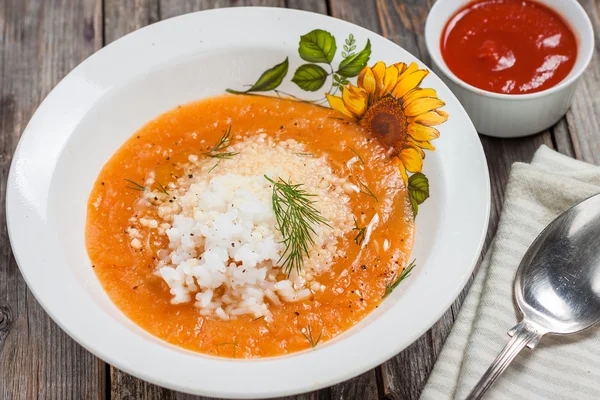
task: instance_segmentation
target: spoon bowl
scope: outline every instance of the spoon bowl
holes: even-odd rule
[[[595,195],[573,207],[555,219],[536,239],[525,255],[517,272],[515,283],[515,294],[517,303],[523,314],[525,319],[537,325],[539,330],[555,334],[565,334],[576,333],[593,325],[600,321],[600,195]]]
[[[557,217],[539,234],[524,256],[517,270],[514,287],[514,293],[517,304],[523,315],[523,319],[508,332],[512,338],[489,368],[466,399],[480,399],[512,361],[525,346],[533,349],[545,334],[571,334],[587,329],[600,321],[600,193],[577,204]]]

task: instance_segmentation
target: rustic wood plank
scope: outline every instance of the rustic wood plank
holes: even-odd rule
[[[125,2],[120,0],[104,0],[104,37],[106,45],[124,35],[159,20],[159,0],[134,0]],[[153,384],[143,381],[115,368],[110,365],[109,386],[110,390],[109,395],[110,399],[117,400],[162,399],[174,400],[183,396],[189,399],[200,399],[202,398],[177,393]]]
[[[371,1],[365,2],[361,0],[329,0],[329,10],[332,16],[345,20],[366,28],[374,32],[381,33],[381,28],[377,13],[377,8],[375,2]]]
[[[554,146],[556,150],[564,154],[575,158],[575,153],[573,145],[573,142],[566,118],[563,118],[551,129]]]
[[[111,366],[110,367],[110,387],[109,398],[112,400],[134,400],[157,399],[174,400],[176,393],[172,391],[136,378]]]
[[[323,14],[327,14],[327,4],[326,0],[286,0],[285,4],[287,8],[304,10]]]
[[[50,1],[39,4],[26,4],[16,1],[0,0],[0,53],[4,58],[0,65],[0,158],[0,181],[6,177],[11,156],[20,133],[35,107],[56,81],[79,61],[99,47],[101,42],[101,0],[56,5]],[[32,297],[19,275],[8,245],[2,209],[0,216],[0,305],[5,312],[0,311],[0,398],[29,398],[37,394],[43,398],[100,398],[104,396],[104,371],[102,363],[76,345],[52,323]],[[384,366],[379,382],[375,370],[331,389],[285,399],[322,400],[329,398],[377,398],[377,386],[382,384],[388,398],[417,398],[445,339],[462,301],[462,296],[447,314],[425,335],[406,350]],[[425,17],[431,2],[378,0],[376,6],[357,0],[330,0],[333,15],[382,33],[428,63],[422,33]],[[136,0],[124,3],[116,0],[105,0],[105,42],[109,43],[122,35],[156,20],[203,9],[236,5],[286,6],[324,13],[327,9],[326,1],[308,0],[244,0],[212,1]],[[599,161],[598,101],[595,96],[600,74],[597,53],[594,62],[584,79],[584,91],[579,91],[566,121],[561,121],[553,130],[556,146],[560,150],[590,161]],[[488,240],[495,230],[510,166],[515,161],[528,161],[541,142],[552,147],[551,135],[547,132],[527,139],[505,140],[482,137],[490,168],[494,202]],[[110,372],[112,396],[121,399],[155,398],[191,399],[196,397],[173,392],[151,385],[114,369]],[[582,0],[598,30],[598,1]],[[0,187],[0,202],[5,198],[4,187]],[[46,354],[52,347],[58,354]],[[15,23],[25,21],[24,28]],[[72,40],[83,37],[82,41]]]
[[[161,19],[164,19],[187,13],[203,10],[218,8],[238,6],[257,6],[280,7],[285,7],[285,0],[187,0],[183,1],[177,0],[160,0],[160,12]]]
[[[327,7],[326,0],[286,0],[286,7],[291,8],[318,13],[325,14],[327,13]],[[328,388],[317,391],[294,396],[288,396],[278,399],[281,400],[327,400],[332,399],[331,390]]]
[[[330,398],[337,400],[355,399],[368,400],[377,400],[380,398],[377,379],[378,369],[373,369],[363,374],[348,381],[335,385],[330,388]]]
[[[600,3],[596,0],[579,0],[592,21],[596,38],[596,45],[592,61],[582,78],[574,98],[572,106],[566,115],[575,155],[579,159],[596,164],[600,164],[600,98],[598,94],[600,90],[600,48],[598,44],[600,28]]]
[[[105,12],[104,26],[105,30],[105,43],[107,44],[132,31],[159,20],[191,12],[221,7],[240,6],[286,6],[285,0],[248,0],[238,1],[234,0],[186,1],[158,0],[137,0],[126,2],[118,0],[105,0],[104,8]],[[115,368],[110,367],[110,398],[118,400],[156,399],[183,400],[210,400],[209,398],[190,395],[165,389],[136,378]],[[305,1],[289,0],[289,6],[300,9],[317,12],[326,12],[326,5],[325,0],[313,0]],[[321,391],[295,396],[286,397],[285,400],[324,400],[329,399],[329,391],[326,389]]]
[[[5,185],[11,158],[20,135],[37,106],[58,81],[75,66],[101,46],[101,0],[25,2],[18,0],[0,0],[0,105],[0,204],[5,202]],[[0,207],[0,308],[4,310],[0,330],[0,398],[5,399],[102,399],[105,394],[105,365],[74,342],[49,318],[31,294],[19,272],[11,251],[7,235],[5,209]]]
[[[329,10],[332,16],[357,24],[380,34],[382,30],[378,16],[378,11],[375,2],[370,1],[366,2],[359,0],[330,0],[329,5]],[[332,399],[376,399],[381,397],[379,387],[381,382],[378,382],[378,377],[381,377],[382,371],[379,367],[346,382],[341,383],[330,388]]]
[[[445,339],[449,333],[454,320],[454,315],[451,308],[442,317],[430,330],[400,354],[382,366],[382,389],[387,398],[417,398],[431,370]],[[429,64],[429,58],[426,51],[423,37],[424,25],[427,13],[433,1],[422,1],[414,0],[399,2],[377,0],[377,12],[382,28],[382,34],[421,59],[424,63]]]
[[[104,0],[104,46],[123,36],[142,27],[155,22],[159,20],[159,0],[131,0],[127,1],[117,0]]]
[[[318,13],[325,14],[327,13],[327,7],[326,0],[286,0],[286,7],[291,8]],[[332,398],[331,390],[328,388],[295,396],[287,396],[277,400],[328,400]],[[361,398],[359,397],[346,397],[349,398]]]
[[[383,365],[382,378],[383,390],[387,398],[396,399],[417,399],[431,371],[446,338],[450,331],[472,281],[472,277],[463,292],[451,307],[429,331],[398,356]],[[383,35],[417,56],[426,64],[430,65],[430,59],[426,49],[424,38],[424,27],[428,11],[434,0],[405,0],[401,2],[389,0],[377,0],[377,14],[379,18]],[[542,143],[553,146],[549,131],[539,135],[524,139],[498,139],[481,136],[491,174],[493,208],[484,253],[495,231],[503,200],[504,190],[508,177],[510,166],[514,161],[529,161],[535,151]]]

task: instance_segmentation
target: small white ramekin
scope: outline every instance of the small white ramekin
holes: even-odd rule
[[[460,101],[472,120],[478,132],[495,137],[518,137],[530,135],[544,130],[555,124],[566,112],[570,105],[579,80],[592,58],[594,46],[594,35],[591,21],[582,6],[575,0],[535,0],[556,11],[569,25],[574,32],[578,43],[578,51],[576,63],[568,76],[555,86],[540,92],[519,95],[494,93],[477,88],[459,79],[447,66],[442,56],[440,46],[442,33],[447,22],[456,11],[472,0],[438,0],[431,9],[426,21],[425,32],[426,45],[433,63],[432,68],[444,81]]]

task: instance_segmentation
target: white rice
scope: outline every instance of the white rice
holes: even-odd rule
[[[201,314],[227,320],[246,314],[271,320],[269,306],[305,299],[324,287],[318,281],[318,276],[330,271],[334,258],[345,256],[337,247],[338,240],[354,226],[347,191],[354,191],[347,179],[334,175],[325,157],[317,158],[306,153],[304,146],[293,140],[277,142],[263,134],[236,140],[226,151],[240,153],[229,159],[219,160],[202,156],[190,156],[184,175],[168,188],[169,195],[157,191],[145,193],[148,199],[158,203],[159,221],[151,218],[140,218],[139,222],[144,226],[165,233],[169,240],[168,248],[159,250],[157,272],[169,286],[173,304],[194,301]],[[315,225],[314,245],[300,273],[283,274],[280,259],[285,250],[272,206],[272,185],[263,175],[275,180],[282,178],[295,184],[303,184],[303,189],[315,195],[315,206],[328,221],[330,226]],[[141,246],[140,239],[130,232],[133,246]]]

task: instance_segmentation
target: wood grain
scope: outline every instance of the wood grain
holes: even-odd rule
[[[0,6],[0,204],[0,306],[3,310],[4,328],[0,328],[0,399],[100,399],[105,397],[104,382],[105,369],[102,363],[70,339],[47,315],[33,297],[20,274],[10,249],[7,233],[4,203],[6,198],[5,185],[11,158],[20,135],[38,104],[61,78],[85,58],[101,47],[101,2],[95,0],[81,1],[55,0],[26,2],[19,0],[1,0]]]
[[[128,1],[116,0],[104,0],[104,46],[127,34],[152,23],[159,21],[159,0],[132,0]]]
[[[332,16],[343,19],[361,26],[378,33],[381,33],[381,28],[377,14],[377,8],[375,2],[369,1],[365,2],[358,0],[330,0],[330,11]],[[380,370],[371,370],[351,380],[336,385],[331,388],[331,398],[336,400],[349,399],[376,399],[380,397],[378,388],[379,386],[377,377],[382,375]]]
[[[160,13],[161,19],[164,19],[191,12],[218,8],[240,6],[257,6],[280,7],[285,7],[285,0],[160,0]]]
[[[556,150],[562,153],[571,157],[575,157],[575,153],[571,136],[566,118],[562,118],[551,130],[554,147]]]
[[[104,8],[105,14],[105,40],[107,44],[132,31],[159,20],[191,12],[221,7],[242,6],[267,6],[282,7],[287,5],[284,0],[246,0],[242,1],[230,0],[188,1],[160,0],[139,0],[124,2],[117,0],[105,0]],[[120,400],[150,399],[197,400],[210,400],[205,397],[194,396],[176,392],[145,382],[113,367],[110,367],[110,398]],[[317,0],[301,1],[289,0],[288,6],[315,12],[326,12],[326,2]],[[296,396],[287,397],[288,400],[324,400],[330,398],[329,391],[325,389],[317,392]]]
[[[573,104],[566,116],[575,154],[577,158],[585,161],[600,164],[600,98],[598,94],[600,90],[600,39],[599,35],[600,29],[600,2],[596,0],[579,0],[592,21],[596,38],[596,42],[592,62],[584,74],[574,97]]]
[[[457,316],[472,281],[472,277],[463,292],[451,307],[429,331],[403,352],[383,365],[382,378],[383,390],[386,397],[393,399],[414,399],[418,398]],[[487,158],[490,171],[492,190],[492,210],[484,254],[495,232],[503,201],[505,188],[511,164],[516,161],[529,161],[539,145],[544,144],[552,147],[553,143],[549,131],[545,133],[524,139],[498,139],[480,136]],[[430,58],[426,49],[424,38],[424,27],[429,8],[433,5],[433,0],[405,0],[401,2],[389,0],[376,0],[377,10],[383,35],[401,46],[422,60],[425,64],[430,65]]]
[[[104,43],[109,44],[124,35],[159,20],[159,0],[135,0],[131,1],[111,0],[104,0]],[[119,400],[158,399],[173,399],[174,395],[171,391],[138,379],[111,366],[108,366],[107,385],[109,389],[108,398]]]
[[[287,8],[304,10],[322,14],[327,14],[327,4],[326,0],[286,0],[285,4]]]

